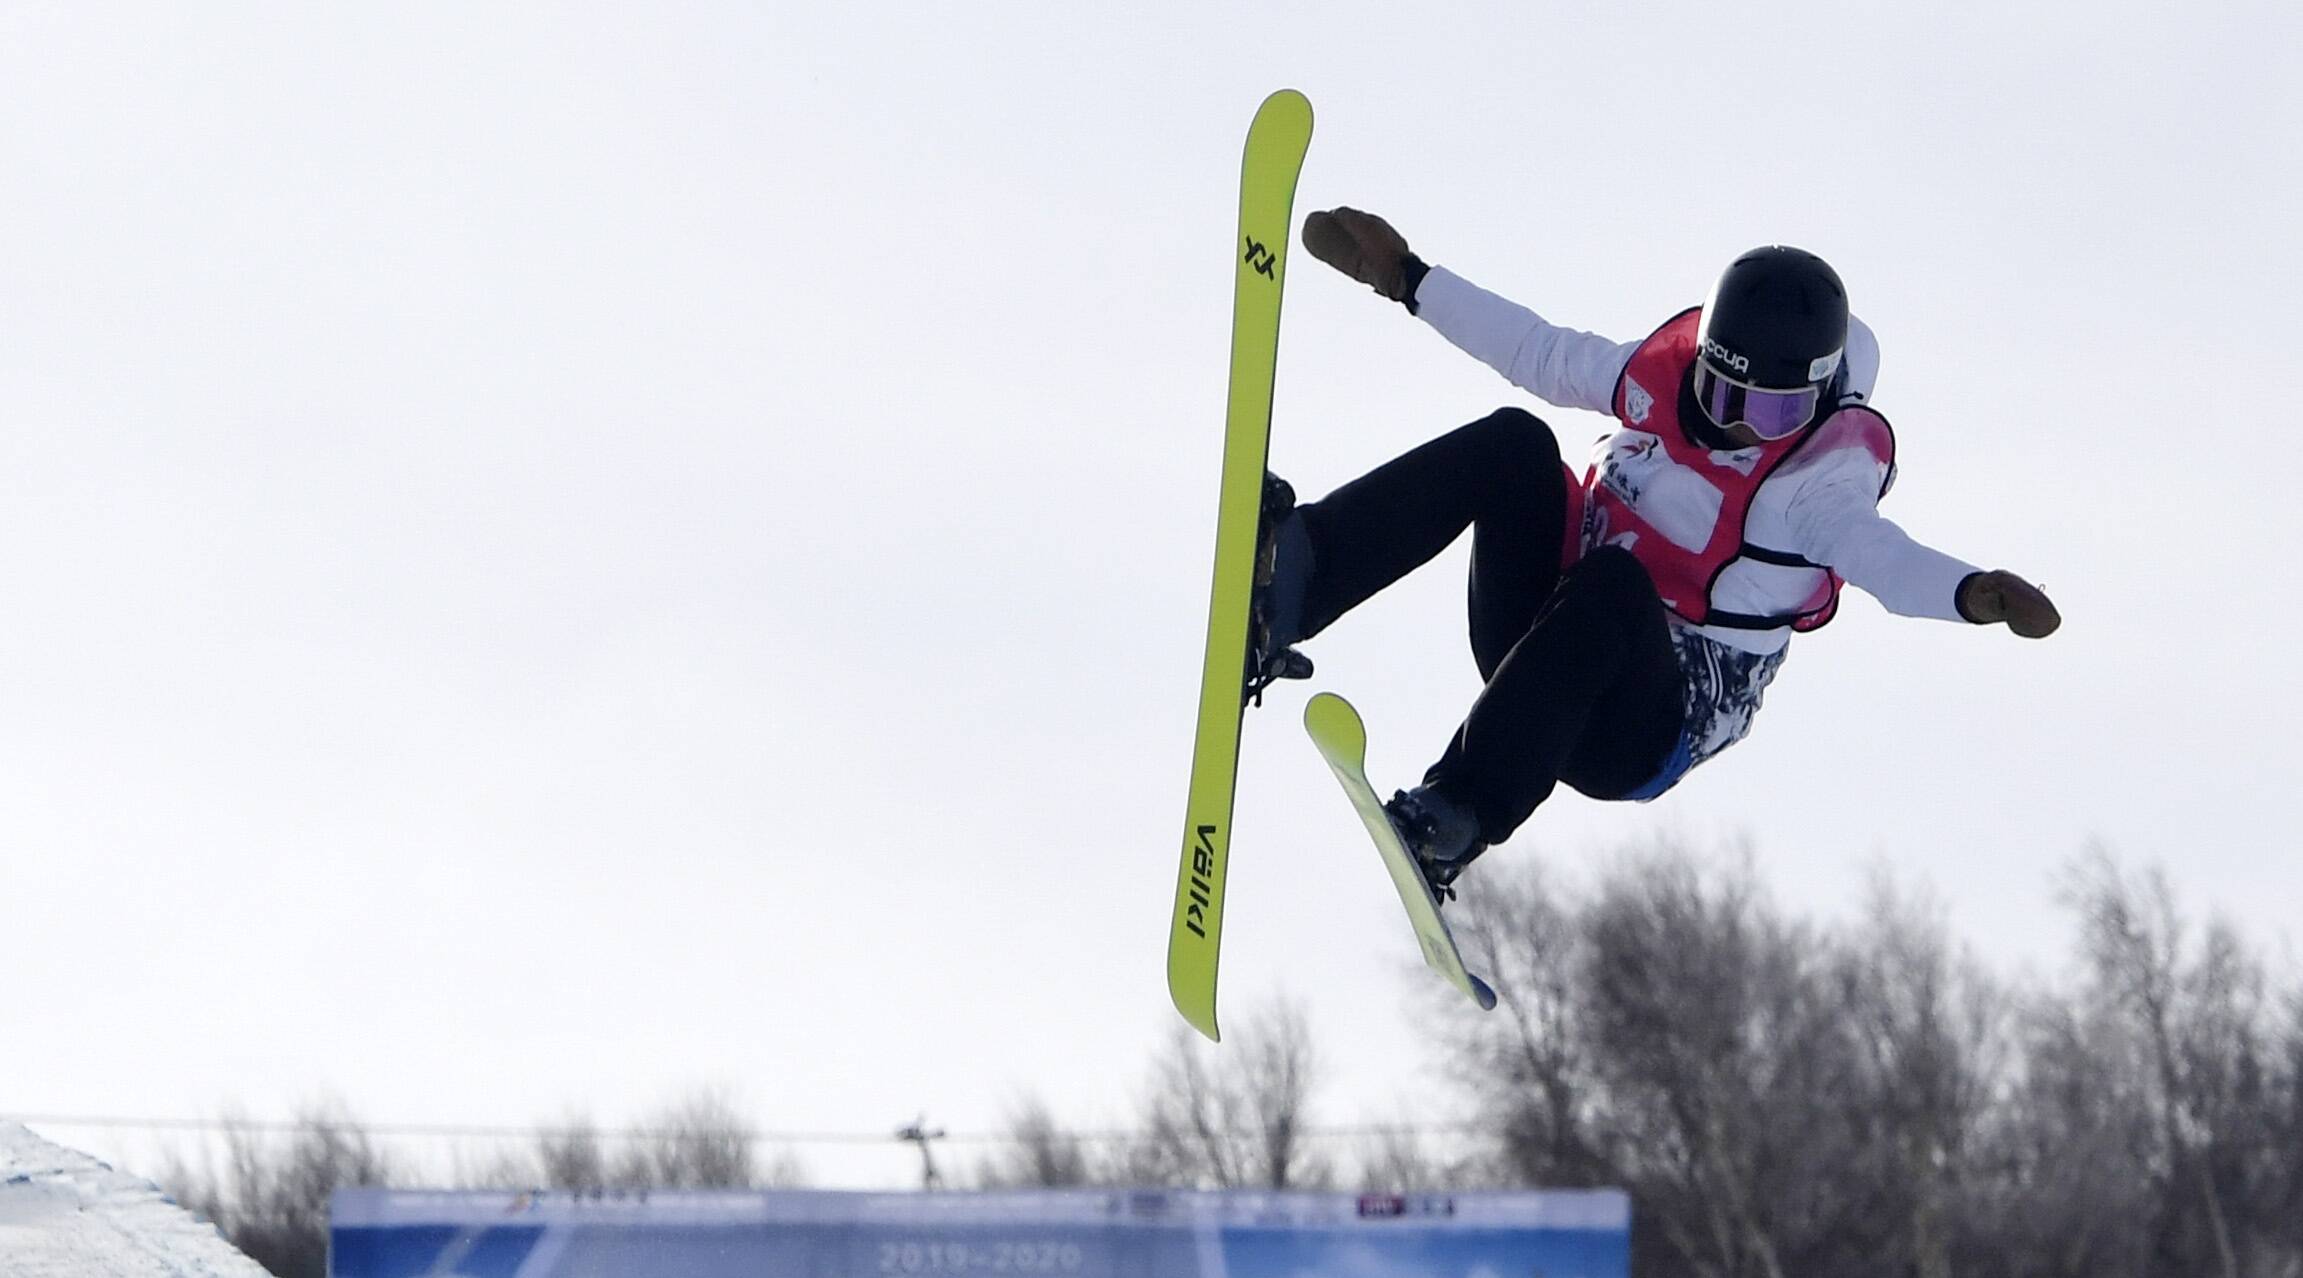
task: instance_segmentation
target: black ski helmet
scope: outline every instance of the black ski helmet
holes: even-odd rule
[[[1805,250],[1777,245],[1752,249],[1735,259],[1719,278],[1704,307],[1698,337],[1701,362],[1723,378],[1754,387],[1778,390],[1825,387],[1840,370],[1848,330],[1849,310],[1844,286],[1835,271],[1821,258]]]

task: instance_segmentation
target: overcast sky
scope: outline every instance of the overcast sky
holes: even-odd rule
[[[1931,545],[2046,582],[2067,619],[2052,641],[1888,616],[1864,598],[1794,649],[1752,737],[1653,805],[1600,805],[1563,792],[1493,859],[1545,858],[1572,874],[1657,833],[1748,844],[1780,900],[1842,918],[1880,863],[1938,891],[1958,932],[2008,971],[2065,953],[2054,871],[2093,837],[2167,866],[2191,906],[2226,911],[2275,947],[2298,910],[2296,511],[2286,463],[2303,258],[2293,4],[1658,4],[1604,6],[1189,5],[1133,18],[1082,5],[0,5],[0,1108],[0,1112],[275,1116],[324,1091],[376,1122],[630,1119],[684,1086],[727,1085],[767,1128],[876,1132],[914,1116],[983,1131],[1032,1090],[1073,1121],[1113,1125],[1172,1021],[1163,972],[1211,557],[1240,141],[1265,94],[1298,87],[1318,113],[1295,211],[1352,203],[1392,219],[1421,254],[1564,323],[1630,339],[1703,296],[1721,265],[1754,243],[1797,243],[1831,259],[1884,346],[1877,404],[1898,424],[1902,477],[1885,510]],[[1248,722],[1223,958],[1227,1017],[1281,990],[1303,999],[1333,1068],[1329,1120],[1426,1118],[1427,1060],[1402,1012],[1426,982],[1387,881],[1297,723],[1306,690],[1290,685]],[[1297,251],[1288,280],[1272,461],[1308,497],[1522,396],[1403,313]],[[1313,644],[1320,679],[1366,713],[1380,789],[1420,776],[1478,687],[1462,637],[1461,547]],[[819,1180],[904,1184],[916,1165],[896,1146],[817,1163]],[[1573,455],[1606,423],[1549,411]]]

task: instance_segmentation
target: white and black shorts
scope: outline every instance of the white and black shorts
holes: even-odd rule
[[[1644,801],[1660,796],[1698,765],[1747,736],[1761,705],[1764,692],[1781,666],[1787,647],[1768,653],[1755,653],[1721,643],[1688,626],[1673,624],[1670,632],[1683,681],[1683,722],[1679,741],[1662,770],[1648,784],[1626,798]]]

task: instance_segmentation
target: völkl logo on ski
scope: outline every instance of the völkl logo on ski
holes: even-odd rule
[[[1186,912],[1185,925],[1195,935],[1205,937],[1206,910],[1210,899],[1210,878],[1214,872],[1214,853],[1213,838],[1217,828],[1213,825],[1200,825],[1197,829],[1198,840],[1193,852],[1193,876],[1191,882],[1190,895],[1192,903]]]

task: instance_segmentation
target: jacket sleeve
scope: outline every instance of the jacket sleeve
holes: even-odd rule
[[[1441,267],[1432,267],[1415,292],[1416,313],[1451,343],[1493,369],[1511,383],[1556,406],[1610,413],[1616,382],[1638,343],[1618,343],[1601,336],[1554,325],[1533,311],[1480,288]]]
[[[1977,567],[1920,543],[1876,509],[1881,487],[1879,471],[1869,458],[1858,454],[1847,464],[1814,473],[1792,498],[1785,512],[1793,549],[1811,562],[1827,566],[1877,599],[1890,611],[1905,616],[1964,621],[1955,603],[1958,587]]]

